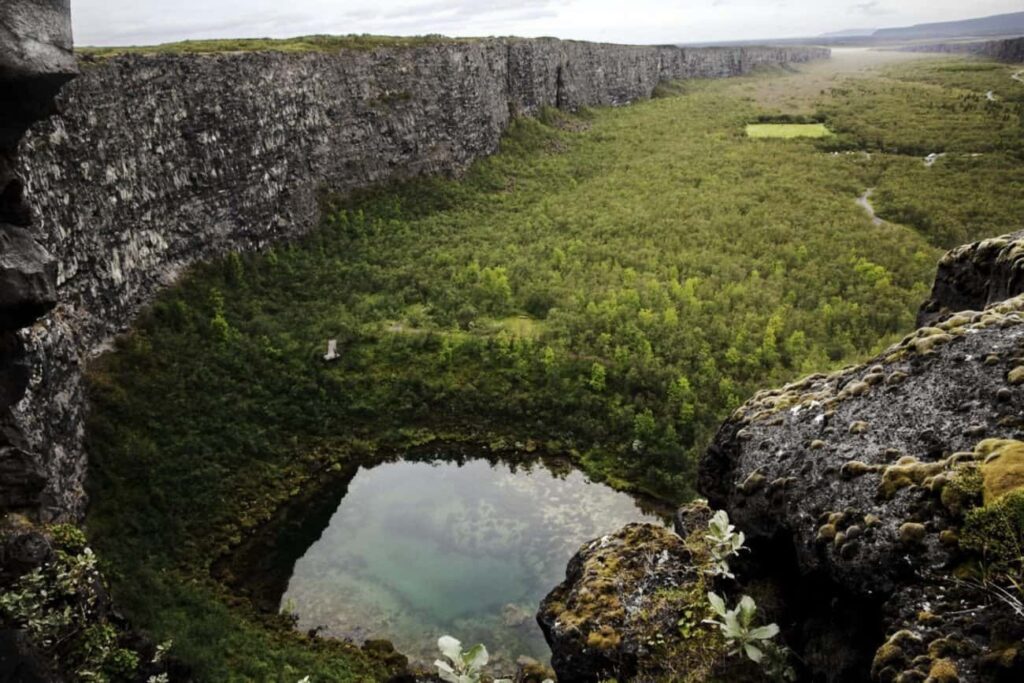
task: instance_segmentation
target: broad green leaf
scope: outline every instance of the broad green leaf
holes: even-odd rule
[[[741,599],[738,608],[740,621],[746,628],[750,625],[756,612],[756,605],[753,599],[749,595],[744,595]]]
[[[728,638],[740,638],[746,630],[740,624],[736,610],[730,610],[725,615],[725,631]]]
[[[749,658],[756,663],[760,662],[763,656],[763,652],[758,648],[752,644],[748,643],[744,645],[744,650]]]
[[[468,672],[475,672],[480,670],[489,662],[489,656],[485,646],[479,643],[463,655],[463,661]]]
[[[724,617],[726,613],[726,608],[724,599],[713,592],[708,592],[708,599],[713,611],[719,615]]]
[[[767,640],[775,637],[779,632],[779,626],[773,623],[768,625],[756,628],[751,631],[749,635],[750,638],[758,640]]]

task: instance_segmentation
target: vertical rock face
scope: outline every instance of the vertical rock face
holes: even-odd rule
[[[1024,62],[1024,37],[1003,40],[972,42],[959,42],[918,45],[904,48],[905,51],[922,52],[973,54],[1005,62],[1016,63]]]
[[[56,305],[57,260],[38,243],[31,229],[32,213],[24,195],[24,183],[17,171],[17,145],[30,125],[52,112],[54,95],[77,71],[71,51],[70,11],[67,0],[6,0],[0,7],[0,114],[0,511],[15,509],[33,511],[41,506],[41,496],[46,484],[46,473],[39,453],[33,453],[10,409],[23,398],[30,381],[30,366],[23,343],[16,331],[33,323]]]
[[[1012,234],[958,247],[944,255],[940,262],[930,299],[921,306],[917,320],[919,326],[931,325],[955,312],[967,310],[981,310],[993,303],[1024,293],[1024,230]]]
[[[37,514],[44,519],[76,517],[84,509],[81,361],[129,323],[136,311],[189,264],[230,250],[253,249],[306,232],[318,219],[317,193],[324,188],[337,192],[423,174],[460,172],[474,160],[495,151],[511,117],[549,106],[565,108],[623,104],[649,97],[660,80],[739,75],[759,66],[826,58],[829,51],[810,48],[681,49],[513,39],[439,44],[417,48],[296,54],[262,53],[130,56],[83,64],[82,75],[60,95],[61,115],[35,127],[22,145],[22,174],[36,204],[42,243],[57,259],[57,310],[22,335],[28,354],[28,391],[13,412],[47,484]],[[40,285],[40,298],[54,298]]]

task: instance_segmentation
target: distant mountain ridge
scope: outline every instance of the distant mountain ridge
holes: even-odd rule
[[[829,32],[821,34],[821,37],[830,38],[866,37],[872,36],[878,29],[872,28],[868,28],[866,29],[848,29],[839,31]]]
[[[1024,12],[1018,12],[957,21],[919,24],[915,26],[881,29],[870,35],[875,39],[888,41],[895,40],[919,40],[923,39],[1019,35],[1024,34]]]

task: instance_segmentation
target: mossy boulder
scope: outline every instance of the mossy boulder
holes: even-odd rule
[[[724,643],[716,630],[701,623],[710,614],[706,597],[707,586],[699,566],[704,549],[699,546],[701,512],[683,518],[694,522],[690,544],[667,528],[649,524],[631,524],[618,531],[585,544],[569,563],[565,580],[543,600],[537,619],[552,650],[552,665],[560,681],[588,683],[609,680],[640,680],[705,681],[726,660]]]
[[[1024,514],[1024,393],[1009,379],[1015,368],[1024,366],[1024,295],[984,307],[993,291],[1005,291],[1008,280],[964,297],[981,303],[957,314],[930,315],[927,326],[910,334],[864,365],[812,376],[754,396],[723,424],[700,464],[698,488],[713,508],[726,510],[753,549],[750,561],[785,585],[796,575],[815,583],[815,597],[798,608],[813,612],[816,605],[857,605],[865,623],[865,639],[835,637],[822,639],[848,649],[849,669],[816,665],[829,653],[809,652],[812,640],[792,642],[816,680],[950,680],[951,669],[959,680],[978,680],[984,663],[1006,648],[969,623],[973,609],[994,625],[1011,616],[1009,607],[969,584],[950,588],[953,578],[975,578],[992,569],[1001,577],[1020,570]],[[923,660],[927,647],[895,667],[872,631],[894,633],[905,630],[927,634],[928,641],[961,638],[972,644]],[[765,481],[788,481],[783,488],[744,486],[754,472]],[[999,257],[1003,248],[993,244],[968,252]],[[838,630],[824,615],[801,614],[802,618]]]

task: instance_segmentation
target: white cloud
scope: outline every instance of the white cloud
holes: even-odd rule
[[[680,0],[187,0],[71,0],[77,44],[88,45],[146,44],[193,38],[242,37],[283,37],[314,33],[366,33],[408,35],[435,33],[465,36],[500,35],[542,36],[640,43],[659,43],[748,39],[813,35],[852,27],[848,23],[869,17],[874,25],[889,26],[958,19],[1022,10],[1020,0],[977,0],[967,10],[962,0]]]

